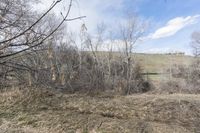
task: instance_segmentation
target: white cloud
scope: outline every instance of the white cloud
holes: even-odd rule
[[[96,28],[97,24],[101,23],[102,22],[106,24],[110,24],[111,25],[116,24],[116,20],[117,20],[119,16],[111,14],[115,12],[115,10],[116,10],[120,11],[123,7],[123,0],[86,0],[88,1],[81,0],[77,0],[79,7],[73,9],[72,13],[71,11],[71,16],[85,15],[86,17],[84,20],[84,22],[86,25],[89,31],[90,32],[94,32]],[[76,25],[76,27],[80,27],[80,21],[76,21],[76,22],[71,23],[70,27],[74,28],[74,25]],[[81,14],[76,14],[79,13]]]
[[[167,22],[167,24],[163,27],[162,27],[155,31],[156,32],[151,34],[147,37],[153,39],[157,39],[171,36],[175,34],[179,31],[187,26],[197,23],[198,19],[199,19],[200,15],[196,15],[194,16],[182,17],[178,17],[171,20]]]
[[[97,25],[98,24],[102,22],[113,26],[117,24],[123,19],[118,13],[118,15],[112,14],[114,13],[122,11],[122,10],[124,7],[124,0],[79,0],[75,0],[73,3],[72,9],[70,13],[70,18],[81,16],[85,16],[87,17],[83,20],[77,20],[72,22],[68,22],[68,28],[69,26],[71,30],[78,32],[80,31],[80,28],[83,23],[87,26],[88,32],[94,33],[95,30]],[[67,9],[69,2],[68,0],[64,0],[58,4],[54,10],[54,12],[59,16],[61,11],[64,12],[64,7]],[[52,2],[56,0],[40,0],[42,1],[41,5],[36,8],[36,10],[43,11],[49,7],[52,3]]]

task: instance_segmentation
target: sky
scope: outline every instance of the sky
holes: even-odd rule
[[[95,34],[96,28],[98,24],[102,23],[106,24],[108,28],[116,29],[115,32],[119,32],[118,28],[120,23],[126,21],[127,17],[127,14],[133,14],[138,16],[141,21],[149,23],[147,28],[146,28],[144,36],[142,41],[137,42],[134,51],[142,53],[165,53],[178,51],[179,52],[184,52],[187,54],[192,54],[192,51],[190,47],[191,38],[191,34],[195,31],[200,31],[200,10],[199,6],[200,4],[200,0],[74,0],[73,7],[69,17],[74,17],[83,15],[87,17],[83,20],[79,20],[71,22],[67,25],[73,30],[76,31],[80,31],[80,28],[83,23],[85,24],[87,28],[89,33]],[[60,11],[67,7],[67,0],[65,0],[54,10],[59,15]],[[47,8],[54,0],[42,0]],[[117,37],[116,40],[120,40]]]

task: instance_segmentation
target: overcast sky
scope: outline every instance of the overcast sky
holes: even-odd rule
[[[191,39],[190,38],[193,31],[200,30],[200,10],[199,6],[200,4],[200,0],[76,0],[73,5],[71,16],[77,16],[84,15],[88,18],[80,21],[72,22],[68,25],[75,31],[79,31],[81,24],[85,23],[90,33],[95,33],[95,29],[97,24],[103,22],[113,28],[126,19],[126,12],[137,14],[142,20],[149,22],[149,26],[145,35],[145,41],[141,42],[136,46],[135,50],[138,52],[148,52],[155,53],[175,51],[181,51],[191,54],[190,43]],[[58,14],[62,9],[68,5],[67,0],[65,0],[54,10]],[[40,10],[45,8],[52,4],[53,0],[42,0],[43,6],[39,6]]]

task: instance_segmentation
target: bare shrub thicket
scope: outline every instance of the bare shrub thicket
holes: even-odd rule
[[[74,41],[69,41],[72,39],[65,40],[64,42],[60,42],[60,44],[54,45],[49,49],[45,52],[38,53],[36,57],[38,62],[36,64],[32,64],[29,66],[34,66],[37,64],[36,68],[39,67],[40,72],[32,72],[36,73],[31,75],[31,81],[26,81],[31,83],[34,85],[45,85],[50,86],[61,89],[64,91],[73,93],[76,92],[99,93],[105,92],[107,93],[111,92],[115,93],[124,94],[140,93],[147,92],[151,88],[151,84],[147,81],[144,80],[141,74],[141,69],[138,63],[132,62],[131,65],[130,81],[127,84],[127,63],[125,62],[124,53],[116,52],[118,53],[101,52],[97,50],[93,50],[93,43],[97,43],[87,36],[84,44],[89,51],[81,51],[74,45]],[[39,75],[36,77],[41,77],[37,81],[34,74]],[[28,60],[34,60],[35,58],[30,59],[25,59]],[[131,88],[128,91],[128,85]],[[36,62],[35,60],[30,63]],[[40,68],[38,65],[41,63]],[[88,49],[88,45],[90,46]]]
[[[190,85],[190,87],[193,91],[195,93],[200,93],[200,87],[199,89],[200,83],[200,61],[199,59],[195,59],[195,60],[190,67],[189,70],[187,78],[186,77],[188,85]]]
[[[173,65],[170,70],[166,71],[171,73],[173,79],[170,80],[170,81],[163,83],[162,84],[160,88],[160,92],[177,93],[200,93],[200,58],[199,60],[200,52],[200,32],[194,32],[191,37],[192,38],[191,45],[193,52],[194,57],[190,64],[187,65],[189,66],[179,65]]]
[[[192,39],[191,45],[193,49],[193,53],[195,57],[187,72],[187,82],[190,86],[190,87],[194,92],[195,93],[200,93],[200,87],[199,89],[200,83],[200,58],[199,60],[200,52],[200,32],[194,32],[191,37]]]
[[[122,39],[121,50],[120,52],[114,53],[111,48],[106,52],[100,52],[102,47],[104,47],[107,33],[105,24],[99,24],[97,27],[97,32],[95,37],[89,34],[85,25],[82,26],[78,42],[73,34],[64,32],[67,30],[63,27],[63,22],[83,18],[83,17],[68,19],[72,4],[72,0],[69,1],[69,6],[66,14],[62,13],[62,19],[58,19],[50,14],[49,13],[54,7],[62,1],[62,0],[55,1],[49,9],[43,14],[33,14],[29,8],[32,1],[20,0],[19,2],[2,0],[0,3],[0,24],[1,28],[0,39],[0,78],[1,86],[4,87],[12,85],[35,86],[42,86],[61,89],[60,90],[72,93],[76,92],[99,93],[110,91],[111,92],[128,95],[134,93],[138,93],[147,92],[151,86],[149,82],[144,80],[141,71],[139,64],[134,61],[133,55],[133,48],[142,35],[144,31],[143,27],[135,17],[130,18],[127,22],[120,26],[120,31]],[[11,18],[13,23],[11,23]]]
[[[173,65],[173,67],[171,69],[172,80],[171,78],[169,81],[162,83],[161,84],[160,89],[159,87],[160,93],[200,93],[200,88],[199,90],[200,82],[200,62],[198,58],[195,58],[193,62],[187,66],[183,65]]]
[[[34,77],[32,76],[24,76],[27,75],[32,75],[36,73],[40,73],[40,68],[35,68],[36,66],[27,65],[23,60],[26,60],[23,58],[29,56],[29,62],[32,62],[32,64],[38,65],[36,54],[38,57],[37,53],[41,53],[41,51],[45,51],[44,47],[45,43],[50,40],[53,36],[61,27],[66,21],[70,21],[83,18],[83,17],[72,18],[68,19],[69,14],[71,10],[72,0],[69,0],[68,3],[69,4],[66,12],[62,12],[62,19],[57,19],[54,15],[54,18],[50,17],[52,13],[51,11],[59,4],[65,0],[57,0],[53,2],[49,8],[45,12],[41,14],[33,12],[32,7],[35,3],[40,2],[40,0],[33,1],[33,0],[28,1],[26,0],[19,0],[15,1],[11,0],[1,0],[0,3],[0,78],[2,87],[9,85],[11,83],[16,82],[20,80],[25,82],[28,77]],[[50,22],[57,22],[52,24],[50,26]],[[39,76],[35,76],[38,78]],[[31,82],[28,84],[32,84]]]
[[[50,86],[56,88],[61,89],[64,91],[72,93],[77,92],[100,93],[107,91],[123,94],[127,94],[127,81],[126,83],[127,68],[126,63],[124,63],[120,57],[114,57],[111,62],[111,70],[109,71],[108,65],[103,57],[98,58],[98,64],[90,52],[81,52],[81,66],[80,63],[80,56],[79,52],[77,48],[70,45],[64,45],[62,46],[58,46],[53,48],[54,57],[52,63],[48,58],[48,51],[45,56],[44,52],[40,53],[37,53],[37,55],[26,56],[23,61],[27,63],[31,66],[33,70],[18,74],[18,79],[20,80],[21,84]],[[132,76],[129,84],[131,88],[129,94],[136,93],[140,93],[147,92],[151,86],[149,82],[144,80],[141,74],[141,70],[139,64],[132,64]],[[54,69],[52,73],[51,65],[52,65]],[[50,74],[55,74],[52,80],[52,75]]]

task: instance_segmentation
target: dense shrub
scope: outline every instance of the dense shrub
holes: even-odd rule
[[[17,85],[30,86],[41,86],[47,88],[54,88],[70,93],[76,93],[74,92],[84,93],[95,94],[107,92],[108,93],[112,92],[120,94],[127,95],[135,93],[143,93],[149,91],[152,87],[151,83],[143,79],[141,68],[139,64],[133,61],[130,68],[128,68],[128,65],[121,56],[115,57],[110,60],[110,64],[107,63],[107,59],[102,55],[95,56],[90,52],[79,51],[76,47],[72,47],[71,45],[65,45],[63,46],[52,47],[51,50],[30,54],[18,60],[22,64],[26,64],[26,70],[13,69],[12,83],[17,82]],[[127,80],[127,74],[130,77]],[[1,80],[4,84],[6,83],[2,80]]]
[[[200,83],[200,63],[199,59],[196,58],[195,61],[193,61],[191,65],[187,66],[179,65],[173,65],[173,67],[171,69],[172,78],[174,78],[166,82],[162,82],[159,89],[158,90],[159,93],[171,93],[169,94],[176,93],[200,93],[200,87],[199,89]],[[168,71],[169,73],[169,70]]]

